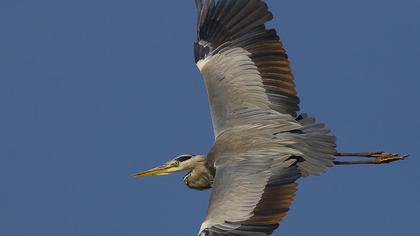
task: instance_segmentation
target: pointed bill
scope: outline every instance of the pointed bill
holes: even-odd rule
[[[136,173],[131,176],[134,178],[138,178],[147,176],[160,175],[168,175],[170,172],[167,171],[172,167],[169,165],[164,165],[162,166],[161,166],[154,168],[141,172]]]

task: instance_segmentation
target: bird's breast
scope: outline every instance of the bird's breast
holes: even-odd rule
[[[193,170],[184,177],[184,181],[186,185],[190,188],[198,190],[203,190],[211,188],[213,183],[213,176],[208,169],[202,168],[199,169],[201,170],[195,169]]]

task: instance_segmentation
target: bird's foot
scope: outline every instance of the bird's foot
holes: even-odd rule
[[[367,157],[370,157],[375,158],[375,162],[378,164],[384,164],[406,159],[408,156],[409,155],[404,155],[397,153],[376,152],[375,152],[373,153],[372,153]]]

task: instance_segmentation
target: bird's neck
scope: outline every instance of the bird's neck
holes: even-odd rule
[[[194,163],[193,167],[192,167],[190,172],[184,177],[184,181],[187,186],[193,189],[199,190],[203,190],[211,188],[213,181],[214,176],[212,172],[208,166],[205,158],[203,155],[202,159]]]

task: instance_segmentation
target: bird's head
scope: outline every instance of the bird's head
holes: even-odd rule
[[[157,167],[141,172],[139,172],[133,175],[134,178],[145,177],[143,176],[162,175],[167,175],[175,172],[179,172],[189,170],[195,167],[198,163],[202,163],[205,159],[205,157],[201,155],[193,155],[187,154],[185,155],[181,155]]]

